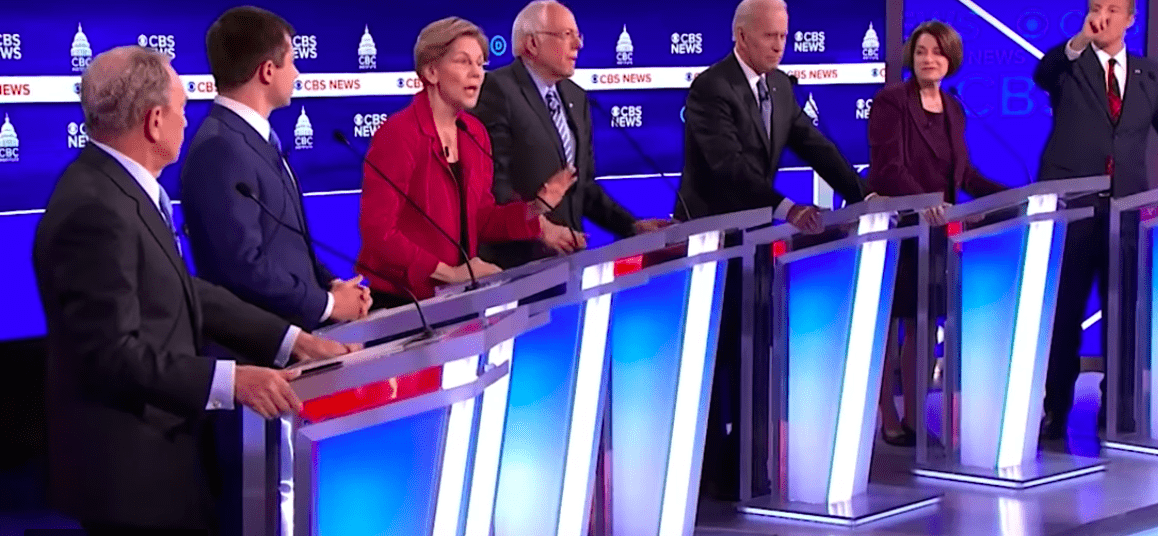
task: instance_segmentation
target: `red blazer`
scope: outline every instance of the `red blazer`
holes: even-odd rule
[[[461,264],[458,249],[449,242],[367,164],[364,173],[360,218],[362,245],[358,258],[359,263],[390,277],[391,281],[384,280],[362,269],[358,270],[375,290],[405,296],[398,284],[406,284],[420,300],[433,296],[437,282],[430,277],[440,261],[452,267]],[[419,92],[409,105],[388,119],[375,133],[366,158],[406,192],[448,234],[457,240],[460,235],[460,206],[458,188],[435,128],[429,98],[425,92]],[[497,206],[492,193],[493,164],[487,155],[491,150],[490,139],[482,123],[470,114],[461,111],[459,117],[482,146],[477,145],[461,132],[458,136],[458,150],[467,191],[466,206],[470,256],[476,256],[479,241],[496,242],[537,239],[540,234],[539,220],[523,202]]]
[[[892,84],[880,90],[874,98],[869,120],[868,135],[870,150],[870,170],[868,181],[871,189],[881,195],[896,196],[940,192],[946,191],[946,180],[936,170],[936,155],[927,138],[926,121],[916,82],[912,80],[904,83]],[[945,114],[950,128],[951,143],[955,157],[953,177],[956,187],[974,198],[1006,190],[1006,187],[983,176],[971,163],[965,139],[965,115],[961,104],[942,90]]]

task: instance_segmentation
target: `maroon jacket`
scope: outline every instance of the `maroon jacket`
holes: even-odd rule
[[[947,191],[946,178],[936,171],[937,155],[927,137],[930,135],[915,80],[889,85],[879,91],[873,100],[868,129],[868,139],[870,147],[870,170],[868,181],[871,189],[881,195],[897,196]],[[965,115],[961,104],[942,90],[945,117],[949,124],[952,149],[954,165],[953,178],[956,189],[963,190],[974,198],[1006,190],[1006,187],[983,176],[971,163],[965,139]]]

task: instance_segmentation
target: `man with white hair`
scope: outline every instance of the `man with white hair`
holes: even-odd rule
[[[472,112],[483,121],[492,140],[494,164],[493,194],[498,202],[534,201],[539,188],[558,174],[576,174],[575,186],[547,217],[554,222],[569,228],[574,232],[545,233],[541,243],[517,242],[489,245],[482,253],[483,258],[506,269],[555,253],[570,253],[587,246],[582,230],[584,216],[619,237],[656,230],[666,223],[661,220],[638,220],[603,190],[595,181],[591,118],[586,92],[571,80],[583,39],[574,16],[568,8],[554,0],[534,0],[516,16],[512,32],[512,45],[516,60],[509,65],[488,73],[483,84],[478,104]]]
[[[788,30],[788,11],[784,0],[744,0],[737,6],[733,23],[734,52],[707,69],[693,81],[685,105],[685,159],[681,182],[681,195],[693,218],[772,206],[776,217],[810,233],[822,231],[818,208],[793,202],[774,188],[781,155],[786,146],[812,166],[847,203],[865,200],[860,177],[831,141],[819,132],[795,100],[792,81],[786,73],[777,70],[784,53]],[[736,499],[738,491],[739,419],[739,396],[742,389],[754,390],[756,401],[766,384],[740,383],[741,265],[732,261],[729,268],[704,458],[705,491],[721,499]],[[753,474],[763,474],[764,460],[759,456]],[[756,426],[767,426],[758,413]],[[766,369],[767,363],[757,362],[757,370]],[[757,428],[754,437],[768,437]]]
[[[174,229],[169,198],[157,179],[163,168],[177,159],[183,139],[185,92],[167,57],[141,46],[115,48],[96,57],[81,79],[81,102],[91,142],[61,175],[36,232],[33,259],[47,324],[47,395],[50,499],[55,507],[79,520],[90,534],[129,534],[144,530],[215,529],[211,483],[215,478],[208,419],[211,410],[231,409],[236,401],[270,418],[299,411],[301,403],[288,384],[301,370],[277,370],[293,357],[299,361],[336,356],[351,348],[315,337],[187,273]],[[208,338],[250,361],[217,360],[197,354]]]

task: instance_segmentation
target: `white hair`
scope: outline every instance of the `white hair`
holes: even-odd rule
[[[172,81],[168,66],[171,58],[148,48],[133,45],[115,48],[96,56],[82,76],[80,87],[80,100],[84,115],[86,128],[90,133],[114,137],[124,133],[140,124],[149,110],[157,106],[165,106],[169,104]]]
[[[732,33],[733,41],[737,41],[739,28],[746,26],[756,12],[762,9],[768,9],[774,11],[783,10],[787,10],[787,5],[786,0],[742,0],[735,11],[732,27]]]
[[[513,52],[516,57],[523,57],[526,51],[525,38],[537,32],[543,31],[547,23],[547,9],[553,5],[564,6],[556,0],[533,0],[520,11],[515,18],[512,27],[512,36]]]

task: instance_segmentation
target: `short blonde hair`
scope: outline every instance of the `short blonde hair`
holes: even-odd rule
[[[445,57],[453,43],[461,37],[471,37],[477,40],[483,52],[484,62],[489,58],[489,50],[487,37],[480,27],[471,22],[459,17],[448,17],[431,23],[422,29],[417,39],[414,50],[415,64],[415,72],[423,79],[423,69]]]

